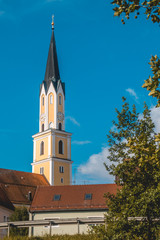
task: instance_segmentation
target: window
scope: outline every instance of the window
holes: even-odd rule
[[[8,222],[9,221],[9,217],[5,216],[3,217],[4,219],[3,218],[4,222]]]
[[[92,194],[90,192],[89,194],[85,194],[85,200],[91,200],[92,198]]]
[[[61,226],[59,225],[52,225],[51,227],[53,228],[57,228]],[[50,228],[50,226],[46,225],[48,226],[43,226],[44,229],[46,229]]]
[[[63,178],[61,178],[61,183],[63,183]]]
[[[61,197],[61,195],[54,195],[53,201],[54,200],[55,201],[59,201]]]
[[[30,190],[28,193],[28,200],[31,201],[32,201],[32,194]],[[44,169],[43,170],[44,172]],[[41,173],[41,170],[40,171]]]
[[[64,167],[62,166],[59,167],[59,172],[62,173],[64,173]]]
[[[44,144],[43,140],[40,144],[40,155],[43,155],[44,153]]]
[[[63,154],[63,143],[61,139],[59,142],[59,154]]]
[[[62,103],[62,99],[60,94],[59,96],[59,105],[63,104]]]
[[[43,176],[44,172],[44,167],[40,167],[40,174],[42,174]]]
[[[53,128],[53,122],[50,122],[49,124],[49,128]]]
[[[50,104],[53,104],[53,97],[54,96],[50,95]]]
[[[63,124],[59,123],[59,130],[62,130],[62,125]]]
[[[44,124],[42,124],[42,133],[44,130]]]
[[[44,97],[42,97],[42,104],[44,107]]]
[[[100,225],[98,224],[88,224],[88,226],[92,228],[92,227]]]

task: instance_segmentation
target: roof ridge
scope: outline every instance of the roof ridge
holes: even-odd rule
[[[110,184],[107,183],[105,184],[86,184],[82,185],[84,184],[74,185],[68,185],[58,186],[44,185],[38,186],[41,187],[52,187],[57,188],[70,187],[74,187],[81,186],[79,187],[84,186],[82,187],[87,186],[110,186],[108,185],[114,186],[112,185],[119,186],[117,184],[113,183],[108,183]]]
[[[16,170],[10,169],[0,168],[0,171],[3,170],[7,171],[8,173],[10,171],[15,172],[13,171],[21,173],[25,173],[33,175],[37,175],[42,176],[41,174],[29,172]],[[1,172],[0,173],[1,176]]]
[[[23,184],[11,183],[7,182],[3,183],[1,181],[1,184],[5,185],[9,184],[8,185],[23,186],[28,187],[32,187],[37,188],[37,185],[29,185]],[[45,186],[45,185],[44,184],[44,186]]]

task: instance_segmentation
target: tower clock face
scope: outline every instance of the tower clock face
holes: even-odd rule
[[[59,121],[63,121],[64,119],[64,114],[62,112],[58,112],[57,115],[57,117]]]

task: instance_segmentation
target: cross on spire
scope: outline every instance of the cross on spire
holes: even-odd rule
[[[52,15],[52,21],[51,26],[52,24],[52,30],[54,30],[54,15]]]

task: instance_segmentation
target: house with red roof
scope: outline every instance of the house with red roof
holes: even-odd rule
[[[30,206],[36,191],[37,186],[49,186],[49,184],[44,175],[37,174],[20,171],[11,170],[5,169],[0,168],[0,185],[3,190],[3,191],[12,204],[16,207],[19,206],[24,206],[28,207]]]
[[[57,186],[41,186],[37,188],[34,198],[30,207],[30,220],[53,220],[60,219],[58,220],[69,219],[85,219],[98,219],[103,218],[107,212],[108,208],[106,204],[106,200],[105,195],[108,191],[112,194],[116,194],[118,188],[116,184],[97,184],[95,185],[79,185]],[[77,234],[77,223],[72,224],[52,225],[52,234]],[[39,226],[32,228],[32,232],[30,234],[34,236],[42,236],[50,232],[49,226]],[[79,233],[87,233],[90,224],[79,224],[78,229]]]
[[[49,186],[49,184],[47,180],[44,175],[19,171],[4,169],[0,168],[0,222],[8,222],[10,216],[13,212],[16,206],[17,207],[24,206],[28,208],[28,210],[30,206],[35,194],[38,185],[39,186]],[[5,229],[1,229],[0,232],[0,239],[6,235],[7,235],[7,230]]]

